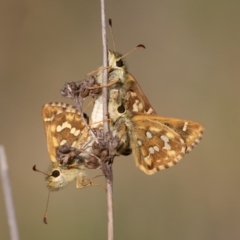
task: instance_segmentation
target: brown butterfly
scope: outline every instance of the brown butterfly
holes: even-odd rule
[[[109,99],[115,98],[115,102],[112,106],[109,100],[109,115],[111,119],[114,123],[119,116],[118,110],[117,112],[116,102],[118,102],[120,107],[122,101],[127,99],[130,111],[134,112],[143,113],[154,115],[156,115],[156,112],[151,105],[138,83],[136,79],[129,73],[128,74],[127,68],[125,64],[122,59],[122,55],[118,53],[108,50],[108,60],[109,64],[108,69],[108,81],[110,86],[108,87],[109,93]],[[101,93],[95,101],[93,110],[91,116],[91,125],[98,123],[103,121],[102,102],[102,98]],[[102,82],[102,69],[100,68],[96,76],[97,82],[101,84]],[[143,46],[142,44],[138,46]]]
[[[151,105],[135,78],[128,72],[125,64],[122,59],[122,55],[116,52],[108,51],[108,60],[109,64],[108,69],[108,85],[109,97],[108,110],[112,125],[122,115],[118,111],[118,107],[121,106],[123,101],[127,103],[129,111],[134,112],[156,115],[156,112]],[[99,127],[102,123],[103,117],[102,95],[100,94],[95,100],[94,107],[91,116],[91,126]],[[129,155],[131,152],[129,139],[128,134],[125,127],[123,125],[121,129],[117,130],[122,132],[121,134],[121,144],[117,151],[120,154],[125,155]],[[102,81],[102,69],[100,69],[96,76],[97,81],[100,85]],[[141,47],[144,45],[140,45],[136,47]]]
[[[47,146],[51,161],[52,161],[52,165],[50,169],[50,173],[47,178],[47,185],[50,190],[57,190],[65,186],[76,179],[76,184],[78,188],[86,186],[90,183],[86,178],[86,174],[84,170],[88,165],[91,158],[90,154],[92,150],[92,145],[94,141],[90,135],[79,113],[76,108],[68,104],[62,103],[46,103],[42,109],[42,116],[44,124],[47,142]],[[94,168],[98,168],[100,163],[96,163]],[[59,156],[65,156],[62,158]]]
[[[136,164],[139,168],[147,174],[152,174],[162,169],[165,169],[170,167],[177,163],[186,153],[190,152],[195,145],[201,140],[204,129],[202,125],[196,122],[186,120],[171,118],[166,118],[158,116],[134,77],[128,73],[126,68],[122,61],[121,56],[117,53],[109,51],[109,61],[111,67],[109,73],[109,82],[119,79],[117,83],[110,88],[109,109],[109,114],[114,123],[112,129],[114,136],[118,136],[121,142],[118,149],[118,153],[123,153],[127,150],[132,149]]]
[[[119,53],[108,51],[109,69],[109,83],[115,83],[109,87],[109,104],[108,109],[110,118],[113,122],[112,129],[113,135],[118,137],[120,141],[118,152],[125,155],[132,150],[137,166],[147,174],[152,174],[162,169],[169,168],[175,164],[201,140],[204,128],[201,124],[191,121],[172,118],[166,118],[158,116],[134,77],[128,72],[126,67]],[[101,111],[98,120],[103,118],[101,110],[102,108],[102,100],[100,96],[96,109]],[[102,79],[101,70],[97,76],[99,84]],[[97,114],[94,110],[91,117],[92,121]]]

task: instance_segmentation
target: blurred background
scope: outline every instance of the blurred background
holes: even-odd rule
[[[202,142],[175,167],[149,176],[137,169],[132,156],[115,158],[114,167],[114,191],[115,235],[116,239],[156,240],[160,239],[211,240],[240,239],[240,152],[239,148],[240,120],[240,5],[239,1],[168,0],[128,1],[106,1],[106,16],[113,19],[114,33],[117,51],[125,53],[138,44],[144,44],[147,50],[138,50],[126,58],[130,73],[137,79],[153,106],[161,116],[172,117],[195,120],[203,124],[206,128]],[[33,172],[32,167],[35,163],[39,169],[46,171],[50,163],[41,116],[41,108],[44,103],[52,101],[66,101],[59,92],[65,82],[80,80],[88,73],[102,65],[102,52],[100,14],[100,1],[71,1],[56,0],[48,1],[18,0],[1,1],[0,6],[0,143],[6,147],[17,219],[21,239],[47,240],[52,239],[107,239],[106,193],[100,188],[94,187],[80,190],[76,189],[74,183],[62,190],[51,194],[49,208],[48,225],[43,224],[42,220],[47,199],[47,190],[43,175]],[[1,239],[10,239],[3,194],[0,190],[0,231]],[[88,175],[93,176],[101,172],[91,170]],[[110,35],[108,30],[110,50],[112,46]]]

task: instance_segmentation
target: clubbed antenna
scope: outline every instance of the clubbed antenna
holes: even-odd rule
[[[109,19],[109,25],[112,39],[113,44],[113,48],[116,53],[116,48],[113,34],[112,20],[113,19]]]
[[[49,189],[48,195],[46,208],[43,220],[44,223],[47,224],[47,215],[48,207],[50,196],[50,191]],[[37,169],[35,164],[32,169],[37,172],[39,172],[47,176],[51,176],[50,175],[42,171]]]
[[[50,196],[50,191],[49,189],[47,201],[46,208],[43,220],[44,223],[47,224],[47,214],[49,202]]]
[[[48,176],[50,175],[42,171],[37,169],[35,164],[32,169],[33,169],[33,171],[39,172],[47,176]]]
[[[138,45],[128,52],[122,56],[120,56],[122,57],[117,60],[121,59],[125,58],[125,57],[134,51],[139,48],[143,48],[146,49],[146,47],[142,44],[140,44]]]

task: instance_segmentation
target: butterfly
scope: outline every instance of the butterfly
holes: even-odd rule
[[[108,92],[109,94],[108,111],[111,122],[110,121],[110,126],[114,125],[113,124],[119,117],[118,107],[122,105],[123,100],[128,103],[128,107],[130,111],[134,112],[143,113],[154,115],[157,113],[153,108],[136,80],[128,71],[126,65],[122,59],[122,55],[117,52],[112,51],[108,50],[108,60],[109,64],[108,69]],[[95,100],[94,106],[91,115],[91,126],[99,126],[103,121],[103,116],[102,95],[100,94]],[[123,125],[122,128],[117,130],[122,132],[121,137],[121,146],[117,150],[118,154],[125,155],[129,155],[131,152],[128,134]],[[95,77],[100,85],[102,81],[102,70],[100,67],[99,71]],[[144,45],[140,45],[136,47],[141,47]],[[114,102],[112,105],[112,99]]]
[[[80,114],[74,106],[64,103],[54,102],[45,104],[42,109],[42,116],[46,135],[48,151],[52,162],[50,169],[50,174],[46,177],[47,185],[50,190],[57,190],[64,187],[69,183],[76,180],[77,189],[86,186],[91,183],[86,178],[85,168],[99,168],[100,165],[96,158],[91,156],[93,140],[84,124]],[[86,121],[88,121],[86,114]]]
[[[136,79],[128,72],[126,65],[122,59],[122,55],[117,52],[112,51],[108,50],[108,60],[109,64],[108,69],[108,81],[109,99],[115,98],[115,102],[118,101],[120,106],[123,99],[128,99],[128,104],[131,111],[136,112],[149,114],[153,115],[157,113],[156,112],[151,105],[146,96],[142,90]],[[103,121],[102,102],[102,98],[101,93],[95,100],[93,111],[91,115],[91,124],[98,123]],[[108,110],[110,118],[114,122],[119,116],[116,108],[116,104],[112,105],[110,101],[109,102]],[[98,72],[95,77],[100,85],[102,82],[102,68],[100,68]],[[116,98],[116,90],[117,92],[117,101]],[[136,47],[143,46],[144,45],[140,45]]]
[[[116,136],[121,140],[117,150],[121,154],[128,152],[131,149],[135,159],[137,167],[147,174],[153,174],[160,170],[168,168],[176,164],[185,154],[190,152],[193,148],[201,140],[204,129],[202,125],[194,121],[171,118],[158,117],[156,112],[151,105],[135,78],[128,72],[126,67],[121,58],[121,54],[109,50],[108,55],[110,65],[109,72],[109,82],[118,80],[117,83],[110,87],[109,94],[109,104],[108,109],[110,118],[113,122],[112,131],[114,136]]]

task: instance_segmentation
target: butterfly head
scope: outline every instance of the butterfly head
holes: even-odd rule
[[[125,63],[122,58],[122,55],[116,52],[110,51],[109,49],[108,53],[109,71],[109,82],[116,80],[120,80],[121,84],[125,82],[127,71],[127,69]]]
[[[84,167],[83,165],[79,165],[74,167],[68,166],[59,166],[58,164],[54,163],[53,164],[51,168],[50,173],[46,178],[47,184],[47,186],[51,191],[58,190],[64,187],[69,183],[75,180],[81,178],[82,180],[85,176]]]
[[[126,68],[125,63],[122,58],[122,55],[117,52],[114,52],[109,50],[108,53],[108,59],[110,70],[113,69],[125,68],[125,66]]]

